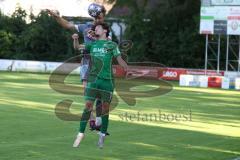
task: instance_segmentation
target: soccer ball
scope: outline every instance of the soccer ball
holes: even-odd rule
[[[88,12],[90,16],[95,18],[99,16],[102,12],[102,6],[94,3],[90,4],[88,8]]]

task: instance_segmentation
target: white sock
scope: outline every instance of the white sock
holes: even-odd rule
[[[100,132],[98,133],[102,136],[106,136],[106,134],[104,133]]]
[[[102,118],[100,117],[96,117],[95,125],[98,126],[100,126],[102,123]]]
[[[83,136],[85,134],[80,132],[79,132],[77,136]]]

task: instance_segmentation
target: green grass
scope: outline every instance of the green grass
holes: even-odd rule
[[[58,160],[107,159],[112,160],[125,159],[136,159],[141,160],[145,159],[174,160],[231,160],[240,156],[240,91],[213,89],[179,87],[176,82],[171,84],[175,86],[170,93],[154,97],[138,98],[135,106],[128,106],[123,100],[119,99],[119,104],[117,108],[111,112],[109,130],[111,136],[107,137],[104,149],[99,149],[95,146],[98,139],[96,132],[86,131],[86,137],[77,150],[71,147],[79,126],[79,122],[75,121],[63,121],[56,117],[54,110],[56,104],[65,99],[70,99],[74,101],[70,111],[75,114],[80,114],[83,107],[84,101],[82,96],[73,95],[69,95],[58,93],[50,88],[48,82],[49,75],[45,74],[15,73],[0,72],[0,160]],[[189,116],[190,110],[192,114],[191,119],[178,121],[169,121],[165,120],[157,121],[151,121],[147,118],[159,112],[166,115]],[[77,86],[80,85],[78,76],[71,76],[67,78],[67,83]],[[131,90],[137,91],[148,90],[155,88],[149,84],[141,87],[135,87]],[[127,114],[132,116],[132,120],[122,117]],[[138,115],[138,111],[141,115],[139,120],[132,115]]]

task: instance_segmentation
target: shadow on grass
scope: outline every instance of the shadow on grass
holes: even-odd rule
[[[0,148],[1,159],[5,160],[24,159],[47,159],[51,160],[56,159],[60,160],[71,159],[80,159],[84,158],[89,159],[160,159],[170,160],[172,159],[181,160],[183,159],[188,160],[202,159],[211,160],[225,160],[232,159],[240,156],[240,138],[236,138],[180,129],[166,128],[136,124],[120,121],[110,121],[109,131],[112,135],[106,138],[105,147],[102,151],[95,146],[98,138],[96,132],[86,131],[86,138],[82,143],[79,149],[73,149],[71,146],[78,127],[78,122],[68,122],[60,121],[52,114],[48,114],[47,112],[33,111],[33,109],[21,109],[13,106],[12,109],[16,111],[14,113],[6,111],[0,113],[1,117]]]
[[[36,76],[33,81],[27,77],[23,81],[14,80],[13,83],[25,84],[31,81],[33,88],[26,88],[27,90],[14,88],[14,85],[9,87],[0,84],[6,90],[1,92],[2,98],[11,101],[1,101],[0,112],[1,121],[0,122],[1,129],[0,136],[0,153],[1,159],[11,160],[18,159],[27,159],[31,160],[40,159],[50,159],[54,160],[77,159],[138,159],[191,160],[201,159],[206,160],[229,160],[240,156],[240,139],[228,136],[224,136],[196,131],[173,128],[167,128],[137,124],[128,123],[128,122],[110,120],[109,131],[112,135],[106,139],[106,144],[104,150],[100,150],[96,148],[97,134],[87,131],[87,136],[79,149],[75,149],[71,148],[74,137],[78,129],[79,122],[68,122],[59,120],[54,113],[54,107],[47,107],[50,103],[54,104],[55,99],[66,97],[63,95],[57,94],[46,87],[41,89],[37,88],[39,82],[46,85],[47,76],[38,80]],[[197,92],[175,90],[167,95],[155,97],[148,99],[141,98],[141,104],[136,105],[137,108],[127,106],[123,103],[122,108],[130,109],[134,111],[141,109],[146,111],[150,109],[159,109],[159,107],[164,111],[175,113],[184,110],[192,109],[193,115],[199,116],[197,121],[205,123],[212,123],[217,124],[220,122],[232,123],[239,122],[239,108],[235,105],[240,104],[237,95],[217,94],[202,92]],[[29,104],[34,102],[35,108],[23,107],[28,104],[23,101],[29,101]],[[236,102],[231,102],[231,98],[235,98]],[[4,79],[5,82],[10,82],[10,79]],[[21,102],[21,109],[18,105],[18,101]],[[74,79],[73,82],[77,81],[79,79]],[[218,105],[220,101],[223,105]],[[229,106],[224,106],[225,102]],[[225,129],[224,124],[221,129]],[[44,108],[45,104],[47,108]]]

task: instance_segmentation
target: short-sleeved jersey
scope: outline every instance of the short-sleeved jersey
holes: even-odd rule
[[[94,38],[93,40],[90,36],[89,38],[88,31],[91,30],[94,25],[93,22],[85,22],[87,23],[83,23],[77,24],[75,26],[76,30],[80,33],[82,33],[84,39],[84,43],[87,44],[91,43],[96,40]],[[83,55],[83,59],[82,64],[85,65],[89,65],[90,61],[89,56],[87,54],[89,53],[85,52],[82,52],[84,53]],[[83,77],[82,75],[82,79],[87,79],[84,77],[87,77],[87,73],[86,75],[87,70],[83,72],[85,73],[83,74],[82,72]],[[110,31],[108,39],[109,37],[111,40],[112,36],[112,34]]]
[[[112,66],[112,60],[113,58],[118,56],[121,54],[119,50],[118,45],[114,42],[107,40],[98,40],[89,44],[86,44],[86,49],[90,51],[91,61],[91,65],[90,69],[89,76],[93,78],[93,77],[97,77],[105,79],[113,79]]]
[[[92,26],[93,28],[93,23],[91,22],[86,22],[86,23],[75,25],[75,29],[76,28],[78,32],[83,34],[84,42],[84,43],[88,44],[86,43],[90,43],[95,40],[93,39],[91,39],[88,35],[88,31],[91,30]]]

